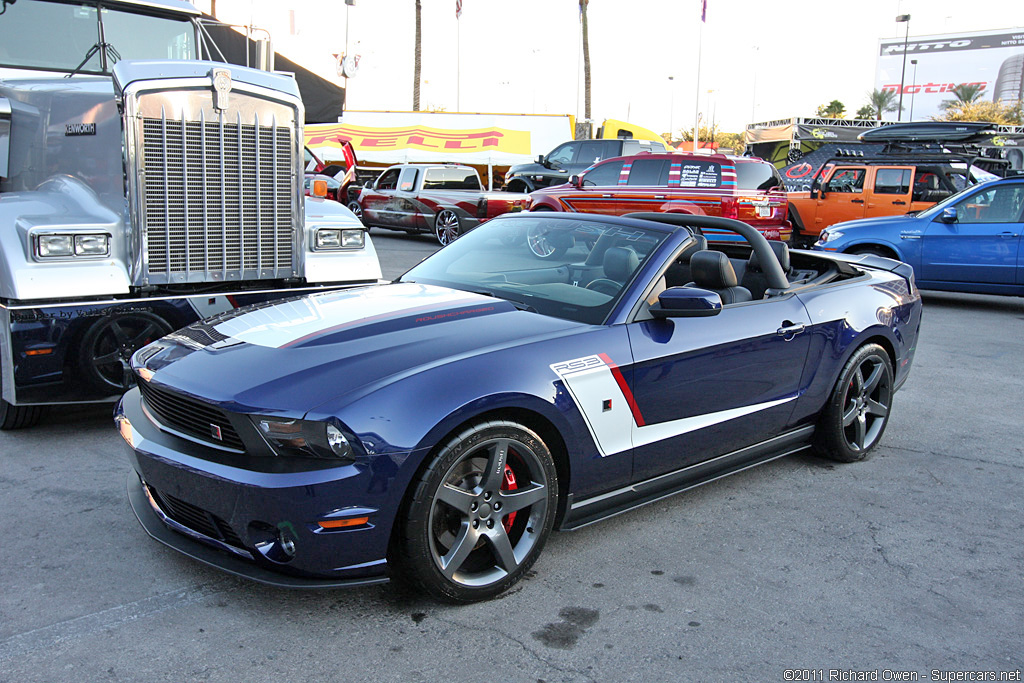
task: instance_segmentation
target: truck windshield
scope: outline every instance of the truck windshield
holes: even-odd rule
[[[21,0],[15,4],[8,4],[0,20],[0,66],[64,72],[109,73],[110,67],[120,59],[198,59],[194,26],[187,17],[178,18],[128,12],[94,3],[86,4],[71,4],[33,0]],[[101,11],[107,57],[106,72],[101,61],[99,21]]]

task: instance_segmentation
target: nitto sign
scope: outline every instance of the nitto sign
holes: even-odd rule
[[[1024,31],[1001,29],[992,31],[925,36],[910,36],[905,49],[903,39],[889,38],[879,41],[874,89],[900,93],[902,84],[902,113],[885,112],[883,118],[887,120],[924,120],[944,114],[948,106],[959,99],[954,89],[960,86],[975,86],[968,90],[981,102],[1000,102],[1011,106],[1021,100],[1024,68]]]

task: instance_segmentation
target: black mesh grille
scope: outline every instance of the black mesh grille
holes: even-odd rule
[[[139,387],[146,404],[159,420],[166,426],[215,445],[221,445],[244,451],[244,444],[224,412],[215,407],[159,387],[145,381],[139,381]],[[218,441],[214,435],[215,427],[219,429],[221,437]]]
[[[183,501],[165,493],[161,493],[150,486],[149,490],[158,505],[167,517],[180,524],[207,537],[221,541],[235,547],[244,549],[242,541],[229,524],[219,517],[196,506]]]

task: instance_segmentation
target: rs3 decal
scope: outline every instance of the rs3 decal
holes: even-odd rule
[[[560,377],[573,401],[583,416],[601,456],[606,457],[711,426],[795,400],[795,395],[772,401],[647,425],[621,370],[607,354],[598,354],[565,361],[549,365],[553,372]]]

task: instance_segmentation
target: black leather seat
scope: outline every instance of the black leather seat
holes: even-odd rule
[[[596,279],[589,283],[586,288],[612,296],[617,295],[624,283],[631,279],[639,264],[639,257],[633,249],[628,247],[611,247],[604,254],[602,267],[605,277]]]
[[[763,299],[768,286],[767,279],[762,268],[756,251],[751,253],[746,265],[741,282],[741,286],[749,290],[753,299]],[[780,264],[784,273],[788,276],[791,271],[789,248],[784,242],[775,241],[768,242]]]
[[[690,285],[718,293],[722,300],[723,305],[753,300],[750,291],[739,285],[735,272],[731,263],[724,253],[716,251],[704,250],[694,254],[690,260],[690,265],[693,281]]]

